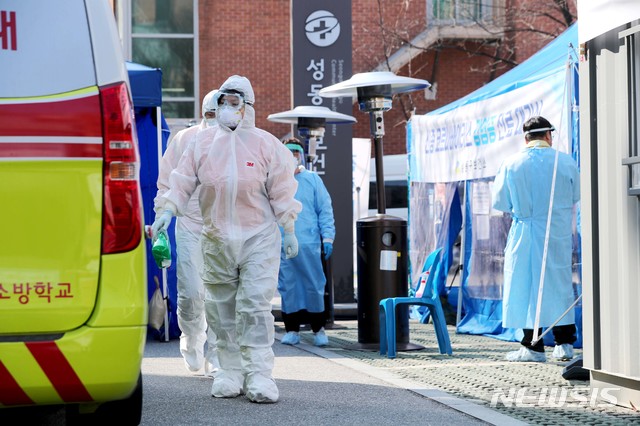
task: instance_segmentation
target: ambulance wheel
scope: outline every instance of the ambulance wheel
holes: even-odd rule
[[[94,412],[86,413],[81,410],[79,405],[72,405],[67,407],[66,412],[66,425],[107,425],[130,426],[135,426],[140,424],[142,415],[143,392],[142,391],[142,375],[140,374],[135,388],[132,394],[126,399],[102,403]]]

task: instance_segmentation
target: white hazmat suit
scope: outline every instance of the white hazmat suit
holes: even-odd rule
[[[180,343],[180,351],[188,371],[197,372],[204,367],[206,375],[212,376],[219,367],[216,345],[216,336],[211,327],[207,328],[204,307],[205,290],[200,274],[203,262],[200,241],[203,223],[198,201],[199,189],[196,190],[189,200],[183,215],[176,219],[177,282],[178,297],[177,308],[178,324],[181,330]],[[215,112],[216,106],[214,96],[218,90],[214,90],[204,97],[202,105],[202,119],[201,124],[179,131],[170,142],[160,164],[157,184],[158,188],[157,195],[154,201],[154,208],[157,216],[161,214],[164,203],[161,198],[169,189],[169,176],[176,167],[187,146],[195,140],[197,132],[215,123],[205,118],[206,113]],[[207,350],[204,354],[204,345],[207,341]]]
[[[185,214],[190,196],[200,186],[199,202],[204,221],[202,247],[204,261],[202,276],[208,294],[205,302],[206,318],[218,336],[217,347],[221,367],[215,376],[211,392],[214,397],[234,397],[244,393],[253,402],[276,402],[280,396],[272,374],[274,359],[272,347],[274,340],[274,320],[271,310],[271,301],[275,293],[280,260],[280,247],[282,240],[278,225],[286,230],[289,241],[293,241],[291,255],[297,255],[297,242],[294,235],[294,224],[302,205],[294,199],[297,188],[291,155],[287,148],[271,134],[255,127],[254,94],[249,80],[240,76],[231,76],[220,88],[219,96],[223,101],[231,90],[239,92],[244,100],[244,114],[234,130],[223,124],[224,106],[220,105],[217,112],[218,126],[198,131],[195,142],[190,144],[170,178],[170,190],[163,195],[165,212],[169,217],[174,207],[179,215]]]

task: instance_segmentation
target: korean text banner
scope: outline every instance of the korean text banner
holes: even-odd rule
[[[410,124],[410,164],[412,181],[441,183],[470,180],[495,176],[500,165],[506,157],[525,148],[524,136],[522,130],[523,123],[532,116],[541,115],[548,119],[555,127],[553,146],[563,152],[569,152],[568,122],[567,111],[563,106],[567,101],[564,96],[566,72],[562,71],[543,79],[498,96],[462,106],[445,113],[412,117]]]

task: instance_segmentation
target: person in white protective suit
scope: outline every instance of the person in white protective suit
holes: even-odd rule
[[[324,328],[326,321],[324,299],[326,280],[322,265],[321,252],[327,260],[331,256],[335,234],[334,216],[330,196],[319,174],[306,170],[303,165],[304,149],[299,140],[292,138],[284,142],[286,147],[292,152],[298,189],[295,196],[302,204],[303,208],[296,222],[296,235],[299,246],[298,256],[293,259],[285,259],[284,248],[281,254],[280,270],[278,278],[278,290],[281,296],[281,304],[282,318],[285,325],[286,333],[281,340],[282,344],[296,345],[300,342],[300,324],[309,323],[314,334],[314,346],[325,346],[329,343]]]
[[[205,375],[212,377],[219,367],[219,363],[216,348],[216,336],[211,327],[207,327],[204,306],[205,290],[200,274],[202,266],[202,253],[200,247],[200,239],[203,223],[198,201],[199,189],[196,189],[190,199],[183,215],[176,220],[177,286],[178,297],[177,306],[178,324],[181,330],[180,343],[180,351],[187,369],[192,372],[198,372],[204,367]],[[169,176],[176,167],[187,146],[195,140],[198,131],[216,125],[215,114],[217,107],[214,96],[218,90],[210,91],[203,99],[201,123],[178,132],[170,142],[160,164],[157,185],[158,189],[154,204],[156,218],[161,215],[163,202],[161,197],[169,190]],[[207,350],[205,355],[204,348],[205,341],[207,345]]]
[[[174,214],[183,215],[193,192],[200,186],[199,202],[204,222],[201,241],[204,260],[202,276],[207,294],[205,305],[208,324],[216,331],[220,368],[214,376],[211,392],[214,397],[235,397],[244,393],[252,402],[269,403],[278,401],[279,392],[272,375],[273,364],[274,318],[271,312],[271,302],[276,290],[282,240],[278,226],[283,226],[287,257],[296,257],[298,249],[294,223],[302,206],[294,198],[297,187],[290,153],[279,140],[267,132],[255,127],[254,94],[249,79],[235,75],[228,78],[215,96],[219,107],[215,114],[219,125],[199,131],[194,142],[190,144],[170,178],[170,190],[161,197],[164,201],[163,213],[152,225],[154,231],[166,228]]]
[[[506,159],[498,171],[493,188],[493,208],[512,214],[512,223],[505,250],[504,272],[503,315],[502,325],[506,328],[522,328],[524,333],[520,350],[508,353],[506,358],[510,361],[524,361],[545,362],[546,358],[542,339],[532,346],[545,241],[556,152],[551,146],[554,127],[544,117],[536,116],[526,121],[523,126],[526,144],[526,149]],[[557,151],[557,164],[541,306],[539,327],[549,327],[571,306],[575,299],[572,282],[572,223],[574,206],[579,200],[579,172],[576,164],[570,155]],[[571,309],[553,329],[555,344],[552,356],[557,359],[566,360],[573,358],[573,344],[576,340],[575,314]]]

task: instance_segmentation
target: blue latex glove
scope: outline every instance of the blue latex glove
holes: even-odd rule
[[[324,254],[324,259],[327,260],[329,259],[331,255],[333,250],[333,246],[332,243],[324,242],[323,245],[323,249],[325,256]]]
[[[294,233],[284,233],[284,247],[285,255],[286,259],[290,259],[296,257],[298,253],[298,242],[296,237]]]
[[[161,230],[166,232],[171,222],[173,216],[173,212],[170,210],[164,210],[160,216],[156,218],[156,219],[152,225],[151,230],[151,234],[152,240],[154,243]]]

